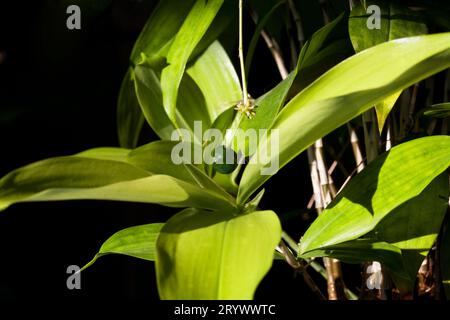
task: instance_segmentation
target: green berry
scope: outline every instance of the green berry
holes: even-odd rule
[[[214,151],[214,161],[213,168],[218,172],[224,174],[228,174],[232,172],[236,169],[238,160],[237,155],[233,150],[222,145],[217,147],[216,147]],[[231,155],[233,156],[228,156],[228,160],[227,157],[227,153]]]

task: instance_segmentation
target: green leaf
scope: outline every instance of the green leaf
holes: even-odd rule
[[[371,14],[367,14],[365,7],[361,4],[355,6],[352,11],[349,20],[349,33],[355,51],[359,52],[378,44],[395,39],[425,34],[427,33],[427,27],[419,14],[411,10],[405,5],[390,1],[367,1],[368,6],[375,4],[381,8],[380,29],[368,29],[367,24]],[[378,126],[381,133],[387,117],[401,93],[397,92],[385,100],[375,105],[378,121]]]
[[[385,241],[401,249],[405,268],[410,280],[410,285],[413,285],[420,266],[429,251],[435,242],[440,231],[443,220],[448,206],[449,184],[448,176],[445,174],[441,174],[419,195],[396,208],[383,219],[368,236],[374,239]]]
[[[238,203],[243,203],[271,176],[261,175],[261,170],[270,163],[274,163],[278,160],[281,168],[317,140],[391,95],[421,80],[450,66],[450,33],[443,33],[395,40],[381,44],[366,50],[344,61],[323,75],[289,102],[276,119],[272,129],[278,129],[279,143],[279,153],[273,153],[263,161],[262,155],[269,154],[266,149],[272,144],[270,135],[259,144],[256,161],[247,165],[242,177],[238,197]],[[277,143],[276,139],[273,144]]]
[[[191,164],[175,164],[172,158],[172,153],[175,147],[180,144],[179,142],[165,141],[155,141],[134,150],[129,153],[124,161],[126,161],[153,174],[162,174],[169,175],[197,186],[216,193],[222,197],[228,199],[231,203],[235,202],[234,198],[230,196],[227,192],[209,177],[201,170],[201,166],[197,167]],[[194,152],[194,145],[184,142],[181,143]]]
[[[220,212],[210,213],[192,209],[186,209],[171,218],[162,229],[157,240],[156,270],[159,294],[162,299],[239,299],[252,299],[255,291],[259,283],[271,267],[274,255],[274,250],[281,238],[281,226],[276,214],[271,211],[262,211],[239,215],[234,215]]]
[[[269,129],[273,124],[277,115],[284,104],[293,85],[294,81],[305,76],[303,73],[305,69],[312,65],[317,61],[323,62],[321,58],[316,59],[320,51],[326,40],[342,19],[342,15],[319,30],[312,36],[311,40],[304,45],[298,59],[296,68],[290,73],[288,77],[281,82],[274,88],[259,98],[255,101],[256,109],[256,115],[251,119],[244,117],[239,124],[239,128],[243,131],[237,131],[235,137],[235,141],[233,146],[236,152],[240,151],[246,156],[253,155],[257,145],[250,146],[246,136],[247,130],[251,129],[257,132],[261,129]]]
[[[179,89],[179,96],[176,111],[176,116],[177,122],[180,128],[188,129],[190,132],[190,140],[201,145],[203,140],[203,131],[210,127],[212,122],[208,112],[208,108],[206,104],[205,97],[200,89],[189,75],[185,74],[182,79]],[[202,126],[200,130],[195,130],[195,125],[196,121],[198,127]]]
[[[313,250],[301,255],[301,258],[328,257],[332,257],[340,260],[346,263],[357,263],[373,261],[382,261],[384,266],[386,266],[389,270],[393,270],[395,275],[396,276],[404,279],[405,275],[404,270],[404,265],[402,260],[401,251],[399,248],[386,242],[378,241],[378,242],[371,239],[359,239],[350,241],[324,247]]]
[[[391,211],[368,233],[363,235],[361,239],[336,243],[308,251],[305,255],[306,257],[321,256],[327,256],[337,258],[347,262],[352,262],[356,263],[374,260],[379,261],[391,271],[396,282],[400,284],[407,290],[412,288],[416,279],[418,270],[426,255],[435,242],[448,206],[447,200],[449,191],[448,175],[442,174],[425,189],[419,195],[400,205]],[[341,219],[341,224],[348,226],[353,223],[345,217]],[[352,211],[358,211],[360,204],[354,203],[353,208],[349,207],[345,210]],[[374,189],[370,185],[359,183],[360,189]],[[333,229],[326,229],[324,237],[333,236]],[[354,223],[361,227],[362,220],[356,219]],[[331,208],[335,216],[341,214]],[[399,187],[397,193],[406,190]],[[374,220],[377,213],[374,211]]]
[[[372,13],[366,13],[366,10],[362,4],[358,4],[352,9],[349,20],[349,33],[355,51],[359,52],[384,42],[400,38],[409,37],[426,34],[428,32],[427,27],[420,14],[409,9],[406,5],[394,1],[378,0],[376,1],[367,1],[367,6],[376,5],[381,9],[380,25],[380,29],[369,29],[367,25]]]
[[[340,62],[354,53],[348,34],[347,19],[346,13],[341,15],[314,33],[309,41],[305,43],[300,54],[301,65],[297,76],[294,82],[290,95],[291,97],[309,85],[320,76]]]
[[[114,234],[104,242],[99,251],[92,260],[81,269],[81,272],[95,263],[97,259],[103,256],[111,254],[118,254],[125,255],[149,261],[155,261],[156,252],[156,240],[162,227],[164,226],[164,223],[157,223],[155,224],[151,224],[136,226],[124,229]]]
[[[158,75],[154,70],[144,65],[139,65],[135,67],[136,91],[139,103],[147,121],[154,131],[158,134],[161,139],[170,140],[175,129],[175,125],[168,117],[162,103],[162,93]],[[175,114],[179,128],[183,128],[189,130],[191,140],[201,143],[202,139],[202,130],[199,131],[200,136],[196,135],[195,124],[196,120],[203,126],[209,127],[211,123],[207,110],[204,97],[195,82],[186,74],[180,83],[178,105]]]
[[[155,141],[140,147],[130,152],[125,160],[137,167],[145,170],[153,174],[164,174],[172,176],[178,179],[196,184],[195,181],[191,175],[182,164],[178,165],[174,164],[171,157],[173,150],[178,143],[179,142],[167,141]]]
[[[402,92],[400,90],[382,101],[376,104],[375,107],[377,118],[378,128],[380,135],[381,133],[388,116],[400,96]]]
[[[129,69],[124,78],[120,90],[117,109],[117,121],[119,142],[121,147],[128,148],[135,148],[137,145],[140,133],[144,122],[144,118],[138,101],[136,95],[134,81],[132,77],[132,69]]]
[[[137,40],[133,48],[130,59],[134,64],[138,64],[141,57],[141,53],[147,55],[149,64],[154,67],[163,65],[173,39],[176,34],[179,30],[192,7],[195,1],[193,0],[166,0],[159,1],[157,6],[148,20]]]
[[[443,103],[439,104],[435,104],[430,107],[423,110],[423,114],[428,117],[439,118],[446,118],[450,117],[450,103]]]
[[[163,94],[163,104],[169,118],[175,125],[177,124],[176,113],[177,99],[179,86],[184,73],[189,58],[196,47],[205,34],[223,4],[223,0],[197,0],[177,34],[171,46],[167,56],[167,60],[168,66],[163,69],[161,77],[161,86]]]
[[[98,147],[100,148],[95,148],[84,151],[76,154],[76,156],[89,158],[93,159],[106,160],[118,161],[125,162],[131,150],[127,149],[111,147]]]
[[[194,207],[235,211],[236,207],[230,197],[213,190],[189,183],[167,175],[154,175],[150,172],[132,165],[123,161],[125,151],[108,152],[96,150],[97,151],[89,151],[79,155],[47,159],[16,170],[3,177],[0,181],[0,211],[5,209],[14,203],[36,201],[77,200],[103,200],[126,201],[146,203],[156,203],[173,207]],[[115,157],[120,160],[116,161],[104,159]],[[94,154],[92,158],[88,156]]]
[[[167,115],[162,102],[162,94],[158,74],[151,68],[144,65],[139,65],[135,67],[135,88],[137,97],[143,113],[147,121],[151,127],[160,138],[166,140],[170,140],[171,135],[175,128]]]
[[[413,140],[395,147],[390,151],[377,158],[350,182],[323,213],[319,216],[306,232],[300,243],[300,250],[302,254],[316,249],[334,245],[360,237],[373,230],[381,221],[383,228],[375,232],[376,240],[386,240],[408,250],[408,239],[424,226],[420,226],[420,221],[434,227],[442,221],[442,215],[439,210],[442,203],[439,198],[448,199],[448,181],[437,180],[437,187],[431,188],[430,195],[424,192],[415,203],[415,207],[427,206],[415,213],[411,213],[411,205],[406,204],[399,212],[394,210],[407,201],[416,197],[440,174],[450,166],[450,136],[434,136]],[[433,217],[430,212],[427,217],[416,216],[432,209]],[[394,223],[398,225],[394,231],[386,227]],[[401,216],[405,217],[400,223],[397,219]],[[413,224],[418,221],[418,225]]]
[[[201,57],[194,62],[187,70],[188,75],[197,83],[205,98],[208,111],[211,120],[215,121],[219,115],[226,111],[230,104],[234,104],[241,99],[241,88],[239,80],[233,65],[227,54],[219,42],[216,41],[203,53]]]

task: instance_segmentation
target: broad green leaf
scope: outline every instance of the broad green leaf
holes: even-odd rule
[[[236,196],[238,191],[238,184],[236,183],[237,175],[240,169],[236,169],[233,173],[229,174],[223,174],[216,172],[213,178],[214,181],[230,194],[234,196]]]
[[[450,117],[450,103],[442,103],[440,104],[435,104],[430,107],[425,109],[423,112],[424,115],[428,117],[439,118],[446,118]]]
[[[155,141],[134,150],[129,153],[124,161],[126,161],[153,174],[163,174],[173,176],[173,177],[190,183],[204,189],[214,192],[233,203],[236,201],[227,192],[209,177],[201,170],[201,166],[197,167],[189,163],[185,164],[175,164],[172,155],[179,142],[165,141]],[[194,146],[185,142],[182,142],[194,152]]]
[[[361,239],[334,244],[315,249],[306,253],[306,257],[319,256],[328,256],[338,258],[348,262],[361,262],[374,260],[379,261],[393,273],[394,279],[406,289],[411,289],[414,284],[418,270],[426,255],[435,242],[448,206],[447,199],[449,191],[448,177],[442,173],[419,195],[402,204],[388,213],[374,228]],[[333,235],[333,229],[326,229],[324,237]],[[342,218],[341,223],[345,225],[351,225],[352,221]],[[353,208],[345,208],[349,211],[357,210],[360,205],[355,203]],[[369,189],[369,185],[359,184],[360,189]],[[362,223],[357,218],[355,224]],[[335,210],[334,215],[340,215]],[[369,246],[360,246],[364,244]]]
[[[179,89],[179,94],[176,111],[176,117],[179,127],[187,129],[191,132],[191,141],[202,145],[203,137],[203,131],[210,127],[212,122],[208,112],[208,108],[206,104],[205,97],[198,86],[188,74],[185,74],[182,79]],[[195,122],[200,129],[195,130]]]
[[[201,55],[215,42],[219,40],[219,36],[223,40],[223,34],[229,31],[231,23],[235,20],[238,12],[237,7],[237,3],[233,1],[224,1],[221,7],[213,21],[203,37],[194,50],[189,58],[189,63],[194,61]]]
[[[211,120],[214,121],[232,104],[236,104],[241,98],[241,88],[239,80],[233,65],[227,54],[219,42],[215,41],[201,56],[186,70],[189,75],[197,84],[205,97],[208,111]]]
[[[132,69],[129,69],[124,78],[120,90],[117,108],[117,121],[119,142],[121,147],[128,148],[135,148],[137,145],[139,136],[144,122],[144,118],[138,101],[136,95],[134,81],[132,77]]]
[[[223,4],[223,0],[197,0],[188,15],[172,43],[167,56],[167,60],[168,66],[163,69],[161,77],[161,86],[163,94],[163,104],[169,118],[175,125],[177,124],[176,113],[178,90],[189,58],[196,47],[205,34]]]
[[[247,135],[249,129],[254,130],[258,133],[260,129],[269,129],[273,124],[277,115],[284,104],[295,81],[304,84],[310,81],[315,80],[314,73],[308,73],[308,68],[317,66],[316,63],[323,63],[326,55],[331,54],[335,55],[334,44],[323,49],[324,44],[336,27],[342,20],[344,15],[342,15],[316,32],[312,37],[303,47],[298,60],[296,68],[290,73],[288,77],[281,82],[273,89],[256,100],[256,115],[251,120],[245,117],[240,121],[239,128],[243,131],[236,131],[234,146],[234,150],[242,152],[246,156],[253,155],[257,146],[257,142],[250,145]],[[258,141],[262,139],[262,136],[258,136]],[[339,41],[335,43],[341,44]]]
[[[168,1],[160,1],[152,14],[134,46],[130,59],[133,65],[146,64],[138,68],[147,68],[145,76],[143,69],[136,70],[138,81],[136,90],[140,96],[139,105],[136,99],[136,93],[131,92],[128,87],[132,82],[127,74],[124,80],[119,98],[118,117],[119,138],[122,146],[127,147],[135,147],[141,128],[143,119],[138,106],[140,105],[147,121],[156,133],[163,139],[167,139],[173,125],[166,114],[161,112],[162,104],[162,95],[159,80],[160,71],[166,66],[167,55],[176,35],[194,4],[194,0],[190,0],[181,2],[170,0]],[[229,15],[230,5],[225,5],[204,36],[194,49],[189,59],[197,57],[213,42],[229,23],[233,15]],[[211,122],[204,111],[204,103],[196,100],[198,106],[194,108],[182,99],[200,95],[195,92],[199,89],[194,87],[186,80],[182,86],[190,92],[181,99],[181,108],[190,109],[191,112],[182,112],[176,116],[175,120],[182,123],[182,127],[186,127],[184,116],[190,115],[194,117],[200,114],[203,115],[197,119],[207,125]],[[189,126],[193,125],[188,121]]]
[[[409,277],[411,286],[413,285],[419,268],[424,259],[436,240],[440,230],[448,206],[449,184],[448,176],[445,174],[441,174],[418,196],[408,201],[395,209],[380,222],[368,236],[379,241],[385,241],[401,249],[406,271]]]
[[[447,221],[444,226],[439,250],[440,254],[441,276],[447,300],[450,300],[450,226],[448,216]]]
[[[155,247],[157,238],[161,229],[164,225],[164,223],[158,223],[154,224],[151,224],[136,226],[124,229],[114,234],[104,242],[99,251],[92,260],[81,269],[83,271],[95,263],[97,259],[103,256],[111,254],[118,254],[125,255],[149,261],[155,261],[156,251]]]
[[[288,94],[296,78],[300,78],[304,77],[303,72],[307,67],[314,63],[315,60],[327,39],[339,23],[342,21],[343,15],[342,15],[324,27],[317,31],[305,45],[300,53],[297,64],[294,70],[290,73],[288,77],[281,82],[274,88],[264,95],[256,100],[255,105],[257,106],[255,118],[249,119],[244,117],[239,126],[242,131],[238,132],[236,136],[237,144],[235,150],[240,151],[247,156],[253,154],[256,146],[251,147],[246,139],[245,133],[250,129],[256,130],[257,133],[259,129],[269,129],[273,124],[277,115],[287,99]]]
[[[125,162],[131,150],[127,149],[111,147],[101,147],[87,150],[76,154],[76,156],[89,158],[93,159],[106,160],[118,161]]]
[[[308,46],[303,48],[301,54],[302,58],[300,62],[301,65],[300,68],[304,68],[311,63],[310,61],[314,60],[316,55],[322,50],[327,47],[326,45],[327,39],[329,39],[331,35],[335,30],[344,20],[345,15],[342,14],[334,20],[324,26],[314,33],[311,38],[308,42]]]
[[[220,212],[210,213],[192,209],[187,209],[170,218],[161,231],[157,241],[156,270],[159,294],[162,299],[239,299],[252,299],[255,291],[259,283],[271,267],[274,255],[274,250],[281,238],[281,227],[277,215],[271,211],[261,211],[238,215],[234,215]]]
[[[309,85],[320,76],[340,62],[354,53],[351,44],[349,40],[346,22],[348,17],[344,14],[341,15],[314,33],[309,41],[306,42],[301,51],[299,60],[301,61],[299,68],[298,75],[295,80],[290,95],[291,97]]]
[[[289,92],[293,84],[297,77],[303,77],[302,73],[304,69],[312,64],[327,38],[342,19],[342,15],[318,31],[312,36],[311,40],[307,42],[300,53],[296,68],[290,73],[288,77],[281,82],[273,89],[255,101],[256,109],[256,115],[251,119],[244,117],[240,122],[239,127],[242,131],[236,132],[236,138],[234,147],[235,151],[241,151],[245,156],[252,155],[255,151],[257,145],[250,146],[249,142],[246,138],[249,129],[255,130],[258,134],[260,129],[269,129],[273,124],[276,117],[287,98]],[[259,143],[260,137],[257,138]]]
[[[352,9],[349,20],[349,33],[354,48],[356,52],[360,52],[364,50],[387,41],[402,38],[426,34],[428,30],[420,14],[409,9],[407,5],[392,1],[381,0],[373,1],[367,1],[367,6],[376,5],[381,9],[380,28],[369,29],[367,25],[372,13],[367,13],[363,5],[358,4]]]
[[[191,175],[182,164],[178,165],[174,164],[171,155],[178,142],[168,141],[155,141],[140,147],[130,152],[125,160],[137,167],[145,170],[153,174],[164,174],[172,176],[178,179],[196,184]]]
[[[174,37],[182,25],[186,17],[194,4],[194,0],[166,0],[159,1],[157,6],[148,20],[137,40],[133,48],[130,59],[134,64],[138,64],[141,57],[141,53],[147,55],[149,64],[154,67],[163,65],[164,61]]]
[[[272,144],[270,135],[259,144],[256,161],[247,165],[242,177],[238,197],[238,203],[244,203],[256,189],[260,187],[271,176],[261,175],[261,170],[269,164],[278,161],[281,168],[317,140],[391,95],[450,66],[450,33],[443,33],[395,40],[381,44],[366,50],[344,61],[323,75],[289,102],[276,119],[272,129],[278,129],[279,141],[279,153],[274,153],[265,159],[261,155],[269,154],[266,149]]]
[[[227,197],[212,190],[201,187],[175,178],[167,175],[153,175],[147,171],[122,161],[104,160],[100,159],[97,152],[93,158],[88,158],[89,152],[78,156],[71,156],[48,159],[18,169],[4,176],[0,181],[0,211],[15,203],[36,201],[77,200],[103,200],[126,201],[148,203],[156,203],[174,207],[195,207],[236,211],[234,203]]]
[[[256,148],[262,137],[259,130],[268,130],[272,125],[276,116],[284,103],[288,93],[297,74],[297,69],[270,91],[255,101],[256,110],[256,114],[251,120],[244,115],[241,119],[238,130],[235,133],[233,143],[233,148],[236,152],[240,151],[243,155],[248,156],[254,154]],[[254,142],[249,138],[255,132],[257,136],[257,141],[253,140]]]
[[[147,121],[155,132],[164,140],[170,140],[175,128],[174,124],[168,117],[162,103],[162,93],[158,75],[154,70],[144,65],[139,65],[135,67],[136,91],[139,103]],[[202,139],[202,129],[195,131],[195,121],[197,121],[203,126],[209,127],[211,123],[207,110],[204,97],[198,87],[188,75],[185,75],[182,80],[179,89],[178,107],[175,111],[175,115],[179,128],[189,129],[191,140],[201,143]]]
[[[319,216],[306,232],[301,240],[300,247],[301,254],[317,249],[356,239],[375,229],[378,224],[389,219],[387,224],[398,223],[396,216],[402,216],[413,217],[419,214],[432,210],[430,205],[434,201],[433,207],[433,218],[429,217],[415,218],[404,226],[399,225],[395,230],[396,234],[390,229],[377,230],[375,234],[376,240],[389,241],[407,250],[409,245],[420,245],[419,236],[415,232],[424,226],[414,225],[415,221],[429,224],[429,228],[435,228],[442,220],[440,197],[448,198],[448,181],[444,181],[445,191],[443,191],[442,180],[437,181],[437,187],[431,190],[430,197],[426,191],[414,207],[420,207],[427,203],[430,209],[423,208],[417,213],[410,213],[412,207],[407,204],[397,213],[395,209],[407,201],[417,196],[440,174],[450,166],[450,136],[434,136],[413,140],[395,147],[390,151],[377,158],[350,182],[323,213]],[[402,223],[410,220],[404,218]]]
[[[359,52],[378,44],[395,39],[425,34],[427,33],[427,26],[421,19],[419,14],[409,9],[406,5],[390,1],[368,1],[367,5],[377,5],[381,10],[380,25],[380,29],[368,29],[367,24],[371,14],[366,13],[366,7],[361,4],[355,6],[352,11],[349,20],[349,32],[352,43],[356,52]],[[378,121],[378,126],[381,133],[388,115],[394,106],[401,92],[397,92],[385,100],[375,105]]]
[[[405,266],[402,260],[401,250],[397,247],[386,242],[378,241],[378,242],[371,239],[358,239],[351,241],[345,242],[316,249],[301,255],[302,258],[327,257],[332,257],[340,260],[346,263],[358,263],[372,261],[382,261],[384,266],[393,271],[395,276],[399,277],[404,281],[406,276],[404,270]]]
[[[162,102],[162,94],[158,74],[151,68],[144,65],[139,65],[135,67],[135,88],[137,97],[143,113],[147,121],[151,127],[160,138],[166,140],[170,140],[171,135],[175,128],[174,128],[173,124],[167,115]]]

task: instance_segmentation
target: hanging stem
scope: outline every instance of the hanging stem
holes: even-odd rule
[[[243,53],[243,0],[239,0],[239,54],[241,73],[242,87],[242,91],[243,101],[244,105],[248,105],[248,94],[246,78],[245,73],[244,54]]]

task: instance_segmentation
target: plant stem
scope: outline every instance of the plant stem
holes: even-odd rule
[[[289,73],[286,67],[281,50],[277,42],[276,41],[266,30],[262,29],[261,31],[261,35],[266,44],[266,45],[269,49],[270,50],[282,79],[285,79],[288,75]],[[253,10],[250,10],[250,13],[253,20],[256,25],[258,24],[258,17],[257,13]]]
[[[242,90],[243,101],[244,105],[248,105],[248,94],[246,78],[245,73],[245,67],[243,49],[243,0],[239,0],[239,55],[241,72]]]
[[[293,1],[294,0],[288,0],[288,5],[293,17],[294,21],[297,31],[297,39],[301,50],[305,42],[305,38],[302,24],[300,15],[297,10]]]

